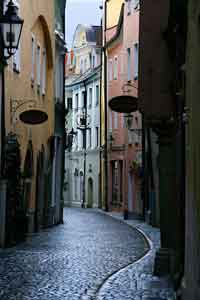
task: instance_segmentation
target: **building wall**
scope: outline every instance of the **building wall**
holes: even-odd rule
[[[173,82],[171,74],[173,73],[172,64],[169,56],[166,42],[160,33],[166,30],[168,23],[170,1],[160,1],[157,5],[157,10],[152,9],[155,2],[151,0],[149,1],[141,1],[140,8],[141,6],[140,23],[140,50],[139,59],[142,65],[140,68],[140,81],[139,79],[140,99],[139,106],[141,111],[145,112],[146,118],[164,118],[166,119],[171,117],[171,113],[175,110],[175,106],[171,91],[171,86],[173,86]]]
[[[76,206],[81,207],[82,202],[80,182],[81,178],[81,173],[84,174],[84,153],[82,145],[82,131],[78,129],[77,120],[82,111],[82,106],[81,102],[82,92],[86,90],[82,84],[78,84],[73,87],[72,94],[73,102],[73,106],[70,118],[70,124],[68,121],[68,126],[67,130],[69,131],[73,128],[77,132],[77,136],[74,139],[72,150],[70,153],[66,151],[65,158],[65,163],[66,175],[65,182],[67,183],[65,192],[64,193],[65,205],[70,206]],[[88,102],[89,104],[89,90],[91,87],[93,91],[92,98],[92,106],[87,108],[87,114],[89,115],[90,123],[88,127],[92,129],[92,138],[91,136],[92,147],[89,147],[88,132],[87,135],[86,165],[86,206],[88,203],[88,180],[91,178],[93,181],[93,207],[98,207],[99,203],[99,175],[100,171],[99,167],[100,143],[100,124],[99,105],[100,104],[96,105],[96,97],[95,92],[97,84],[100,90],[100,82],[99,78],[97,79],[93,79],[91,83],[87,83],[87,88]],[[99,128],[98,137],[99,143],[97,147],[96,143],[96,137],[95,128],[97,127]],[[76,97],[77,93],[79,96],[79,107],[80,108],[76,109]],[[77,176],[73,175],[77,172]]]
[[[127,129],[126,122],[123,114],[112,112],[108,105],[108,148],[109,146],[108,155],[109,162],[108,175],[109,197],[110,209],[129,210],[130,213],[142,214],[142,210],[141,195],[139,196],[141,189],[141,183],[139,178],[132,170],[132,162],[137,160],[140,155],[141,157],[141,137],[137,137],[133,129],[137,129],[141,130],[141,117],[139,112],[132,113],[132,123],[130,127],[132,131]],[[118,16],[123,13],[123,24],[117,38],[112,43],[108,45],[107,51],[108,55],[108,101],[113,98],[118,96],[129,95],[137,97],[137,89],[138,83],[135,74],[134,64],[135,58],[134,47],[135,43],[138,43],[139,27],[139,12],[133,5],[134,1],[130,1],[130,3],[125,3],[124,8],[120,5]],[[123,178],[119,184],[121,186],[117,193],[122,195],[118,198],[117,208],[113,203],[113,167],[116,161],[121,166],[119,171],[119,177]],[[113,38],[119,30],[119,24],[117,30],[117,27],[108,30],[107,38]],[[128,56],[127,49],[130,49],[130,58],[128,62]]]
[[[121,6],[123,2],[123,0],[117,0],[119,1],[111,0],[106,0],[107,4],[107,28],[109,28],[113,27],[117,25],[120,13]]]
[[[199,78],[200,74],[199,67],[200,62],[199,49],[199,21],[200,5],[196,1],[190,0],[188,6],[188,25],[187,48],[186,73],[187,84],[186,85],[186,100],[187,114],[188,118],[186,128],[186,223],[185,246],[186,249],[185,254],[185,275],[183,283],[183,299],[200,299],[200,283],[199,285],[200,275],[199,261],[200,253],[200,189],[199,191],[200,165],[199,153],[200,147],[199,118],[200,109],[199,100]]]
[[[53,100],[54,94],[53,85],[53,73],[55,44],[54,39],[54,0],[48,0],[40,1],[38,0],[34,1],[20,0],[20,15],[25,20],[21,38],[20,49],[20,72],[13,72],[12,58],[10,59],[8,67],[6,69],[6,79],[5,77],[6,87],[5,95],[6,103],[6,134],[13,130],[17,135],[21,146],[22,166],[22,170],[24,163],[25,157],[29,140],[31,140],[33,145],[33,160],[34,166],[30,199],[28,199],[28,208],[30,215],[31,222],[33,223],[36,199],[36,174],[37,172],[36,167],[38,154],[43,144],[47,157],[49,150],[47,144],[49,138],[53,135],[54,127],[54,104]],[[45,48],[47,52],[46,86],[46,93],[44,97],[37,91],[36,76],[36,62],[34,66],[35,81],[31,81],[32,63],[32,34],[34,34],[36,42],[40,44],[41,50]],[[23,111],[27,110],[31,105],[45,111],[48,115],[48,121],[41,125],[32,126],[24,125],[19,119],[19,114]],[[18,109],[14,112],[14,106],[22,103],[23,101],[25,105],[20,105]],[[28,230],[33,231],[34,224]],[[37,45],[35,51],[35,63],[36,61],[36,53]],[[31,103],[30,100],[36,104]]]

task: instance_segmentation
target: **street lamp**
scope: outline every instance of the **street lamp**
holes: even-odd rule
[[[18,15],[18,7],[14,4],[12,0],[10,0],[8,4],[7,5],[7,10],[6,10],[4,15],[2,15],[0,19],[0,23],[2,34],[3,44],[3,48],[7,50],[8,55],[6,57],[4,54],[4,59],[7,59],[14,55],[19,46],[19,43],[21,35],[23,25],[24,21]]]
[[[18,48],[24,21],[18,16],[18,9],[16,5],[10,0],[7,5],[7,9],[3,15],[4,7],[4,3],[5,2],[1,1],[0,12],[1,12],[0,17],[0,40],[1,44],[0,49],[0,55],[1,63],[4,67],[4,61],[10,58],[15,53]],[[5,140],[5,87],[4,68],[1,68],[0,72],[1,74],[1,83],[2,87],[1,102],[1,174],[2,176],[3,162],[4,161],[3,154],[3,148]],[[8,51],[6,56],[4,50]]]

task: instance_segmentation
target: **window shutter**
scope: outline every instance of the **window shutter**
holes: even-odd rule
[[[138,77],[138,66],[139,54],[139,50],[138,43],[137,43],[135,44],[134,45],[134,79],[137,79]]]
[[[127,80],[130,81],[131,79],[131,50],[129,47],[127,50]]]
[[[40,87],[41,81],[41,50],[40,45],[37,45],[37,83],[38,87]]]
[[[46,91],[46,49],[44,49],[43,52],[43,62],[42,77],[42,95],[45,95]]]
[[[109,60],[108,74],[109,72],[108,76],[109,74],[108,78],[109,76],[109,81],[112,81],[113,77],[113,68],[112,59]]]
[[[19,45],[19,49],[18,49],[13,57],[13,70],[19,72],[20,72],[20,47]]]

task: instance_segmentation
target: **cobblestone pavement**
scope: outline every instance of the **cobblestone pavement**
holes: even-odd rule
[[[173,290],[172,285],[168,278],[159,278],[153,275],[153,267],[155,254],[156,250],[160,247],[160,233],[158,229],[154,228],[143,222],[135,220],[130,220],[124,221],[122,215],[118,213],[103,213],[112,217],[126,223],[132,227],[137,229],[141,231],[146,237],[149,241],[151,248],[146,255],[136,262],[124,268],[109,278],[102,286],[99,291],[97,296],[97,300],[164,300],[175,300],[176,298]]]
[[[0,251],[0,300],[60,300],[95,299],[94,294],[110,276],[118,270],[137,260],[147,253],[149,247],[143,236],[136,230],[106,215],[93,210],[69,209],[65,209],[65,223],[55,228],[43,231],[28,238],[27,242],[10,249]],[[108,298],[113,299],[124,300],[128,298]]]

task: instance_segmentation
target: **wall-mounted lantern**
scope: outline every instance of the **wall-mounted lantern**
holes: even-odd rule
[[[19,43],[21,35],[23,25],[24,21],[18,15],[18,7],[14,4],[12,0],[10,0],[8,4],[7,3],[7,8],[5,12],[5,14],[0,17],[0,23],[2,32],[3,46],[6,51],[7,49],[7,57],[5,54],[4,58],[7,59],[14,55],[19,46]]]

